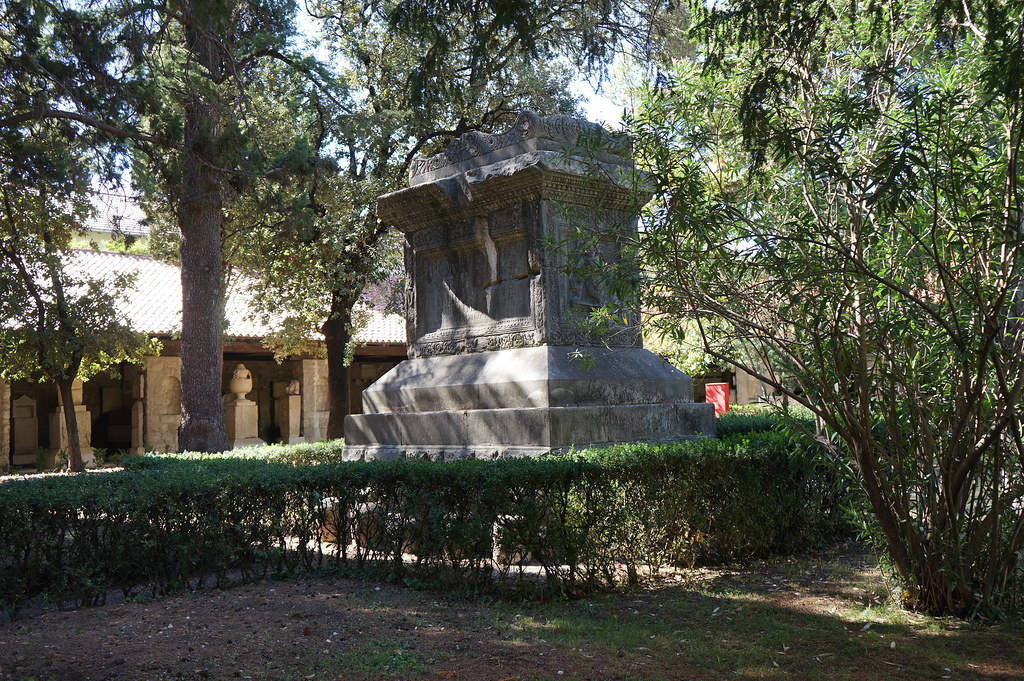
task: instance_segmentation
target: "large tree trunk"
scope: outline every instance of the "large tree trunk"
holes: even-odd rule
[[[228,449],[221,396],[222,374],[221,338],[223,315],[223,298],[221,238],[222,211],[221,174],[208,156],[221,130],[221,111],[216,101],[194,89],[186,105],[182,173],[182,193],[178,217],[181,236],[180,256],[183,299],[181,345],[182,364],[181,381],[181,418],[178,441],[180,450],[216,452]],[[201,68],[213,79],[219,76],[221,57],[213,37],[219,34],[217,22],[211,20],[211,13],[218,11],[198,0],[182,2],[186,19],[186,38],[187,48]]]
[[[73,473],[83,472],[84,468],[81,453],[79,432],[72,393],[73,378],[69,379],[61,379],[56,381],[62,404],[62,410],[68,437],[68,443],[67,454],[68,458],[67,471]],[[51,443],[51,446],[56,446],[56,443]]]
[[[332,439],[344,437],[344,418],[349,412],[349,370],[345,363],[346,347],[350,339],[349,334],[352,303],[336,295],[332,295],[331,312],[321,328],[325,339],[328,375],[329,415],[327,437]]]

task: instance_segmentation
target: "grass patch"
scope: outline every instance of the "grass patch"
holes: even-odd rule
[[[888,591],[878,572],[861,563],[853,567],[840,560],[799,559],[769,563],[745,572],[701,571],[655,590],[616,595],[604,594],[580,601],[508,608],[491,620],[491,627],[509,629],[523,644],[544,641],[572,650],[606,650],[625,663],[652,666],[648,679],[676,679],[671,673],[655,671],[658,666],[678,665],[706,675],[697,678],[795,678],[813,680],[884,678],[992,678],[983,671],[993,666],[993,649],[1002,647],[1019,664],[1024,664],[1024,654],[1020,654],[1024,630],[1019,622],[995,628],[924,616],[903,610],[888,599]]]

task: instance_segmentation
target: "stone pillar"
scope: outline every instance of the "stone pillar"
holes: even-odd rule
[[[75,378],[72,387],[72,394],[75,416],[77,424],[82,461],[84,466],[94,466],[96,462],[91,443],[91,414],[83,403],[83,382]],[[62,399],[58,391],[58,407],[50,416],[49,430],[50,434],[50,451],[53,455],[60,451],[68,452],[69,446],[68,432],[62,405]]]
[[[0,378],[0,468],[13,464],[12,458],[11,441],[11,413],[12,409],[10,385]]]
[[[246,394],[252,391],[253,385],[251,372],[240,362],[234,369],[229,386],[231,393],[224,398],[225,422],[227,432],[228,444],[231,449],[265,444],[258,436],[258,407],[257,403],[246,398]]]
[[[620,259],[620,243],[636,236],[638,206],[647,200],[634,189],[635,176],[627,142],[593,124],[561,116],[546,117],[526,112],[506,134],[468,133],[435,157],[415,160],[410,169],[410,187],[379,198],[377,216],[405,233],[408,292],[407,331],[410,357],[363,391],[363,414],[345,418],[346,459],[411,457],[439,459],[532,456],[579,447],[638,441],[675,441],[714,433],[713,405],[693,402],[693,380],[642,347],[638,311],[626,308],[599,279],[567,275],[576,258],[597,266]],[[608,305],[614,312],[615,327],[605,336],[590,335],[580,322],[593,310]]]
[[[289,444],[305,441],[301,434],[301,406],[300,383],[298,379],[292,379],[285,388],[284,393],[275,397],[275,412],[276,420],[280,428],[282,442]]]
[[[145,391],[143,395],[144,407],[143,426],[144,430],[143,447],[159,452],[178,452],[177,430],[180,419],[181,388],[180,384],[181,362],[179,357],[168,356],[166,357],[146,357],[145,362]]]
[[[329,417],[329,404],[327,380],[327,364],[325,359],[302,359],[300,368],[302,392],[301,399],[301,432],[306,442],[314,442],[326,439],[327,425]]]

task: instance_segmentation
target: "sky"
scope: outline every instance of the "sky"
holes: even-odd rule
[[[588,120],[600,123],[611,129],[619,129],[622,115],[622,107],[614,102],[603,92],[598,92],[591,83],[583,79],[579,79],[573,83],[573,91],[584,99],[583,109]]]

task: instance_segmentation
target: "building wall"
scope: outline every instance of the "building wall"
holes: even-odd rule
[[[131,380],[133,367],[124,364],[119,371],[109,373],[103,372],[83,384],[83,402],[90,414],[92,430],[92,445],[113,451],[130,448],[132,438],[131,427],[132,391]]]
[[[257,436],[265,441],[270,441],[279,439],[280,430],[274,407],[274,398],[284,393],[284,388],[291,379],[297,378],[301,380],[298,362],[290,361],[279,363],[271,359],[238,358],[225,356],[222,386],[222,394],[226,396],[230,394],[229,386],[233,372],[239,364],[244,364],[251,374],[253,381],[253,390],[245,396],[248,400],[256,401],[258,407],[258,429]]]
[[[93,428],[93,445],[113,449],[178,451],[177,430],[180,418],[180,383],[181,361],[177,356],[147,357],[141,366],[124,366],[120,376],[97,376],[84,384],[84,404],[88,407]],[[300,383],[301,409],[301,435],[307,443],[326,439],[329,416],[329,402],[326,359],[299,359],[278,363],[270,359],[237,357],[226,352],[222,392],[227,395],[231,375],[240,360],[252,372],[254,387],[247,397],[259,405],[259,437],[265,440],[276,439],[281,432],[274,401],[285,395],[288,382],[297,378]],[[58,408],[56,393],[51,383],[20,382],[13,386],[0,381],[0,465],[10,463],[12,437],[11,426],[12,400],[26,394],[37,402],[39,447],[45,449],[50,446],[49,415]],[[398,356],[357,356],[350,370],[350,395],[352,412],[361,413],[361,391],[401,360]]]
[[[737,368],[735,377],[736,393],[736,402],[740,404],[749,404],[760,403],[770,401],[772,397],[777,395],[775,388],[763,382],[759,379],[743,370]]]
[[[9,385],[10,395],[6,411],[9,420],[11,413],[11,408],[14,401],[25,395],[35,400],[37,427],[37,444],[40,449],[50,449],[49,416],[57,411],[59,404],[56,388],[52,382],[36,383],[19,381]]]
[[[350,369],[350,393],[349,397],[350,403],[350,413],[357,414],[363,413],[362,398],[362,392],[374,382],[385,374],[405,358],[399,357],[387,357],[385,358],[365,359],[364,361],[354,362]]]

